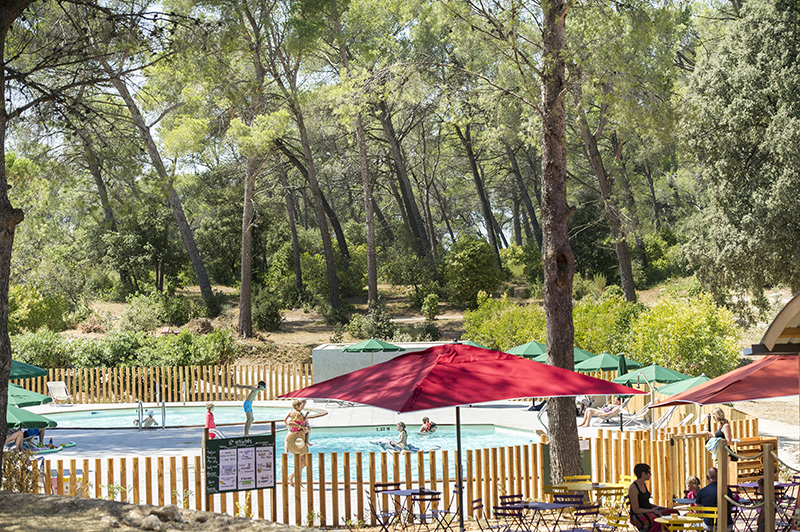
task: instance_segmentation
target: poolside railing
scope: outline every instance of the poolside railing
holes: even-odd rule
[[[249,365],[161,366],[155,367],[73,368],[48,369],[48,376],[16,381],[12,381],[32,391],[47,394],[46,381],[64,381],[75,403],[133,403],[140,400],[146,403],[158,402],[162,399],[171,402],[241,401],[246,395],[248,390],[237,388],[233,384],[254,385],[263,380],[268,386],[260,398],[273,399],[282,394],[312,384],[313,380],[311,364],[284,364],[270,363]]]
[[[450,507],[455,481],[452,472],[456,454],[448,449],[400,453],[387,452],[316,454],[305,455],[307,466],[299,481],[291,485],[288,477],[302,459],[285,453],[277,457],[278,475],[276,489],[222,494],[204,497],[202,466],[200,456],[140,457],[46,461],[45,471],[55,471],[46,483],[58,493],[149,504],[175,504],[182,507],[257,517],[289,525],[338,526],[363,522],[370,524],[369,502],[385,507],[388,503],[370,489],[374,483],[396,481],[407,487],[423,486],[442,492],[442,506]],[[681,495],[686,475],[699,475],[713,465],[714,457],[705,450],[704,427],[693,425],[671,429],[628,431],[601,430],[590,440],[591,476],[597,482],[617,482],[622,474],[631,474],[634,463],[649,463],[653,470],[652,492],[656,503],[669,507],[673,496]],[[464,451],[465,514],[472,515],[470,500],[482,497],[486,510],[498,504],[500,495],[520,493],[527,499],[545,499],[547,447],[539,442],[531,444]],[[734,435],[742,439],[759,436],[757,418],[731,422]]]

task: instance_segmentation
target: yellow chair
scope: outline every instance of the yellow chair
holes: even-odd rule
[[[685,532],[690,531],[701,532],[705,530],[703,528],[702,523],[677,523],[669,524],[665,525],[667,532]]]
[[[688,515],[696,517],[712,519],[713,521],[712,530],[716,530],[717,526],[718,512],[718,508],[716,507],[692,506]]]
[[[602,527],[609,529],[613,531],[619,531],[628,530],[630,527],[630,521],[628,516],[622,515],[605,515],[606,521],[606,527]]]
[[[633,475],[621,475],[617,483],[626,485],[626,487],[636,480],[636,477]]]
[[[564,482],[591,482],[591,476],[587,474],[588,475],[568,475],[563,477]]]

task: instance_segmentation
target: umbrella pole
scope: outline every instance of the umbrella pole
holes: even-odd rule
[[[463,483],[461,444],[460,410],[460,406],[456,406],[456,422],[457,456],[456,470],[457,478],[457,491],[459,519],[459,528],[460,532],[465,532],[464,521],[463,496]]]

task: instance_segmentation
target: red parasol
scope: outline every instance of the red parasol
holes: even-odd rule
[[[678,394],[663,402],[653,405],[652,408],[689,403],[705,405],[798,395],[798,355],[769,355],[757,361],[729,372],[709,381]]]

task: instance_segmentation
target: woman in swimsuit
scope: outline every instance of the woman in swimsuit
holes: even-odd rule
[[[307,413],[304,415],[302,411],[306,404],[306,400],[296,399],[292,403],[293,408],[287,415],[284,421],[289,431],[293,433],[299,432],[303,432],[305,436],[305,445],[312,446],[308,441],[308,437],[310,432],[310,427],[307,421]]]
[[[723,409],[717,407],[712,412],[712,418],[720,425],[716,432],[712,433],[710,432],[706,433],[716,438],[721,438],[725,440],[725,443],[729,450],[732,443],[733,443],[732,432],[729,421],[726,418]],[[732,461],[730,453],[728,456],[728,462]],[[734,461],[738,461],[737,457]]]
[[[635,465],[634,472],[636,479],[629,487],[630,519],[633,526],[638,530],[644,532],[660,532],[662,528],[660,523],[655,522],[655,518],[665,515],[677,513],[675,510],[659,506],[653,505],[651,501],[651,495],[647,487],[646,482],[651,479],[652,474],[649,464],[640,463]]]

